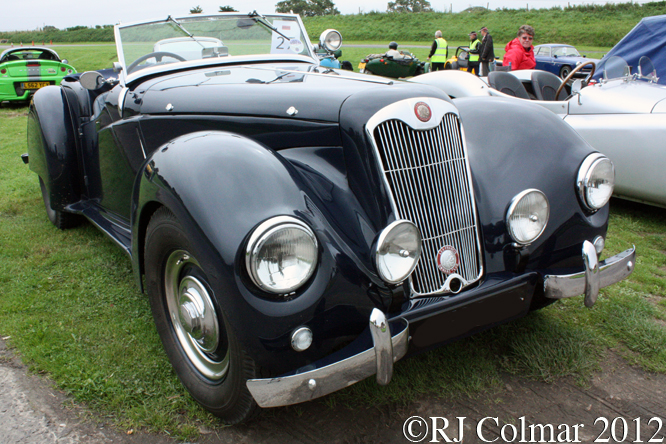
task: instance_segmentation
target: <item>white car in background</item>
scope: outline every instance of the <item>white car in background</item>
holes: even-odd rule
[[[567,83],[583,65],[579,65],[564,81],[548,72],[535,70],[525,70],[510,72],[492,72],[488,78],[482,78],[459,71],[439,71],[418,76],[413,81],[439,87],[453,98],[492,96],[509,100],[523,100],[528,99],[558,115],[575,129],[592,146],[610,158],[615,166],[616,180],[614,196],[666,208],[666,87],[657,84],[657,73],[649,58],[643,57],[640,62],[638,72],[632,74],[626,62],[619,57],[613,57],[606,62],[603,76],[599,82],[588,82],[595,70],[584,80],[576,80],[570,89]],[[548,128],[544,128],[544,137],[550,137]]]
[[[191,37],[179,37],[164,39],[157,42],[154,45],[153,52],[160,52],[173,53],[181,56],[186,60],[197,60],[203,58],[224,56],[228,55],[228,49],[220,39],[210,37],[196,36]]]

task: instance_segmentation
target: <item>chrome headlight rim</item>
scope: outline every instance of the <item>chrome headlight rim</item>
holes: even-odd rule
[[[332,53],[341,48],[342,44],[342,37],[340,32],[334,29],[325,29],[320,36],[319,42],[320,46],[328,52]],[[336,46],[328,44],[330,43],[329,35],[331,34],[337,35],[339,42],[340,43]]]
[[[258,275],[255,265],[258,251],[270,237],[278,231],[285,228],[296,228],[306,233],[313,243],[313,247],[318,255],[319,249],[319,244],[313,230],[304,222],[292,216],[276,216],[263,222],[255,228],[248,241],[245,254],[246,256],[246,270],[251,280],[256,287],[265,292],[275,295],[282,295],[291,293],[304,285],[314,274],[318,264],[318,258],[310,268],[309,272],[296,284],[284,288],[276,289],[264,284]]]
[[[609,201],[613,193],[615,182],[614,178],[615,176],[613,162],[606,156],[597,152],[587,156],[579,169],[578,175],[576,183],[580,200],[586,209],[594,213],[604,207]],[[588,185],[591,177],[595,170],[602,162],[609,162],[613,176],[612,189],[607,198],[601,205],[596,206],[591,203],[588,195],[589,187]]]
[[[411,221],[404,219],[400,219],[391,223],[381,231],[377,239],[374,255],[375,255],[375,266],[380,277],[383,280],[389,284],[396,285],[401,283],[408,279],[418,264],[422,251],[422,237],[420,229]],[[381,250],[390,234],[401,225],[407,225],[414,229],[418,236],[418,245],[415,254],[415,259],[408,269],[408,272],[404,273],[399,277],[394,278],[383,272],[384,266],[382,263],[382,257]]]
[[[538,189],[534,188],[530,188],[522,191],[513,197],[510,204],[505,217],[505,221],[507,228],[507,230],[513,241],[520,246],[528,246],[535,242],[544,232],[548,224],[550,212],[550,203],[545,193]],[[542,196],[546,204],[547,213],[545,222],[536,236],[527,241],[518,239],[513,232],[511,221],[511,217],[515,212],[518,206],[524,197],[532,193],[536,193]]]

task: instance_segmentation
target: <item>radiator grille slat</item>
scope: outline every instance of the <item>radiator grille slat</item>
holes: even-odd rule
[[[446,114],[438,126],[429,130],[415,130],[400,120],[387,120],[378,125],[372,134],[385,177],[393,197],[399,217],[410,220],[420,228],[423,238],[423,250],[421,259],[411,278],[413,296],[443,293],[448,275],[437,268],[437,255],[442,246],[453,246],[459,254],[459,267],[454,273],[459,275],[467,285],[479,279],[481,272],[477,228],[469,175],[458,117],[453,114]]]

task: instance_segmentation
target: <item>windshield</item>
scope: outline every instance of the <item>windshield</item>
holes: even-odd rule
[[[613,56],[608,59],[604,66],[603,78],[608,80],[628,76],[630,73],[630,68],[624,59],[617,56]]]
[[[642,56],[639,61],[638,68],[638,78],[642,80],[646,80],[650,82],[658,82],[657,72],[650,58],[646,56]]]
[[[562,46],[558,47],[553,47],[553,56],[562,57],[580,57],[580,55],[578,51],[572,46]]]
[[[645,80],[651,82],[657,82],[658,79],[656,70],[650,58],[646,56],[642,56],[639,60],[638,65],[633,67],[628,64],[624,59],[618,56],[611,56],[606,62],[604,66],[603,77],[606,80],[616,79],[620,78],[640,80]]]
[[[298,15],[274,15],[264,17],[252,14],[222,14],[214,16],[204,16],[198,15],[175,19],[170,17],[162,21],[116,26],[116,43],[120,62],[126,75],[145,68],[174,63],[218,57],[226,57],[271,54],[299,54],[312,57],[310,43]]]

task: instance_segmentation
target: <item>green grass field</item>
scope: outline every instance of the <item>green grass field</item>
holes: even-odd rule
[[[215,424],[216,420],[193,402],[178,381],[166,357],[154,327],[148,301],[135,287],[129,259],[109,240],[88,223],[66,232],[55,229],[46,218],[36,175],[21,161],[20,155],[26,152],[26,105],[0,105],[0,251],[0,334],[34,372],[43,374],[78,401],[86,404],[101,418],[115,422],[119,427],[164,432],[186,439],[196,438],[200,426]],[[506,372],[548,382],[570,376],[584,386],[610,352],[621,356],[629,363],[648,371],[666,373],[666,210],[612,199],[610,228],[605,256],[612,255],[635,243],[638,252],[635,273],[627,280],[603,290],[595,307],[586,310],[580,297],[557,303],[528,317],[397,364],[392,384],[379,388],[372,378],[318,401],[329,405],[368,406],[390,403],[408,403],[423,395],[462,396],[500,388],[501,375]],[[109,67],[116,58],[113,45],[94,47],[70,46],[57,48],[79,71]],[[342,59],[356,60],[375,50],[371,48],[346,48]],[[296,414],[301,407],[290,407]]]

